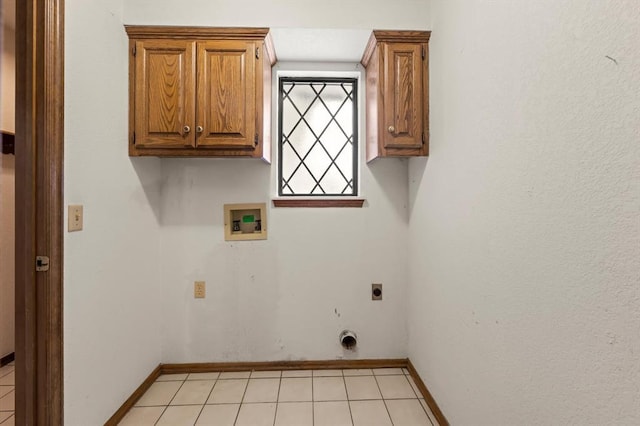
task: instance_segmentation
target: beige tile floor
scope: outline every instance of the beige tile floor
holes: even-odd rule
[[[140,426],[148,425],[271,426],[439,426],[406,369],[394,368],[377,369],[258,371],[211,373],[176,374],[160,376],[126,416],[120,424]]]
[[[14,413],[15,407],[15,362],[11,362],[11,363],[0,368],[0,425],[5,426],[15,426],[15,417]]]

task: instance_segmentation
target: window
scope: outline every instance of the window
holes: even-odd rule
[[[278,136],[279,163],[278,170],[278,195],[283,196],[358,196],[358,147],[357,78],[316,78],[280,77],[279,82],[279,121]]]

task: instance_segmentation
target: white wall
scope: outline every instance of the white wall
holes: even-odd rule
[[[237,1],[219,0],[126,0],[125,5],[125,21],[130,24],[226,26],[253,26],[302,28],[391,29],[423,29],[429,22],[429,0],[398,0],[394,1],[380,0],[326,0],[321,3],[311,0],[275,0],[267,2],[260,0],[241,0]]]
[[[274,193],[276,162],[271,167],[255,160],[226,160],[162,159],[162,204],[163,350],[163,362],[250,361],[311,359],[407,357],[406,319],[407,235],[407,162],[391,159],[362,167],[362,186],[367,202],[364,209],[268,209],[269,240],[260,242],[225,243],[223,236],[223,204],[239,202],[270,202]],[[377,2],[355,1],[339,4],[340,14],[326,4],[319,8],[315,2],[284,1],[272,2],[245,1],[241,3],[167,0],[162,2],[126,1],[125,19],[128,24],[150,24],[332,28],[424,28],[428,21],[428,1]],[[359,335],[359,348],[356,354],[344,353],[338,341],[340,330],[353,328]],[[193,300],[193,280],[206,280],[208,296],[205,300]],[[383,282],[385,291],[383,303],[370,301],[371,282]]]
[[[15,349],[15,204],[15,156],[8,154],[0,154],[0,357],[13,353]],[[2,34],[0,41],[1,46],[0,91],[0,130],[15,133],[15,31],[13,27],[13,20],[5,15],[11,11],[7,4],[3,4],[1,28]]]
[[[223,228],[223,204],[242,202],[270,202],[272,189],[271,168],[257,160],[220,160],[164,159],[162,167],[163,179],[162,231],[163,321],[163,361],[170,362],[251,361],[353,358],[397,358],[407,356],[406,313],[407,167],[400,159],[377,163],[370,168],[363,167],[362,179],[367,201],[364,209],[299,209],[269,208],[267,213],[268,241],[225,242]],[[339,343],[338,335],[345,327],[356,331],[359,340],[357,353],[344,352]],[[383,282],[385,299],[381,302],[371,302],[371,282]],[[207,298],[199,301],[193,298],[194,280],[206,280]]]
[[[162,360],[159,324],[161,285],[159,267],[160,244],[159,213],[160,161],[152,158],[141,161],[129,158],[127,153],[128,115],[128,44],[122,21],[122,0],[67,0],[65,31],[65,204],[84,204],[84,231],[65,234],[64,306],[65,398],[65,425],[102,425]]]
[[[640,264],[640,53],[640,4],[635,0],[606,1],[459,1],[433,1],[433,32],[431,42],[431,154],[428,160],[410,161],[410,221],[409,356],[453,425],[518,425],[533,424],[630,425],[640,423]]]
[[[367,208],[357,210],[269,210],[269,241],[228,244],[222,238],[222,203],[270,200],[272,170],[258,160],[130,159],[127,154],[127,42],[122,23],[139,24],[353,27],[424,27],[425,20],[414,15],[428,13],[427,1],[404,0],[408,12],[397,13],[398,6],[377,1],[375,10],[364,0],[345,6],[352,19],[333,13],[318,13],[297,2],[269,3],[253,2],[249,12],[239,13],[237,2],[134,1],[104,0],[90,2],[66,1],[65,154],[65,202],[84,204],[85,230],[65,235],[65,425],[99,424],[108,418],[159,362],[325,358],[343,356],[337,344],[337,332],[348,325],[361,333],[361,357],[406,355],[406,326],[401,314],[406,304],[407,163],[393,159],[362,171]],[[385,282],[385,301],[376,305],[368,300],[371,281]],[[208,298],[201,302],[192,299],[192,281],[201,278],[208,282]]]

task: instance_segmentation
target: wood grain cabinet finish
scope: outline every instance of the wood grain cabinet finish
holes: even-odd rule
[[[428,101],[428,43],[431,31],[382,31],[374,30],[370,38],[361,62],[366,69],[366,90],[367,162],[379,157],[428,156],[429,121]]]
[[[275,62],[275,55],[268,28],[217,28],[145,26],[125,26],[130,40],[130,129],[129,152],[130,156],[166,156],[255,157],[270,161],[271,68]]]

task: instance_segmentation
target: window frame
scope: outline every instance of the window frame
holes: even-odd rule
[[[277,105],[277,126],[276,130],[277,152],[277,159],[278,163],[276,175],[277,195],[282,200],[294,200],[304,198],[311,198],[315,200],[346,200],[361,197],[360,176],[361,151],[359,146],[360,142],[360,101],[359,94],[360,76],[349,72],[338,73],[331,73],[335,76],[327,76],[325,72],[319,72],[315,75],[310,76],[308,72],[294,73],[288,72],[282,76],[277,72],[276,79],[278,92]],[[284,100],[283,91],[283,83],[293,81],[307,83],[323,82],[338,83],[351,83],[353,89],[352,93],[353,117],[352,169],[353,193],[345,194],[312,194],[308,193],[290,194],[284,194],[282,184],[283,160],[282,156],[283,152],[283,104]]]

